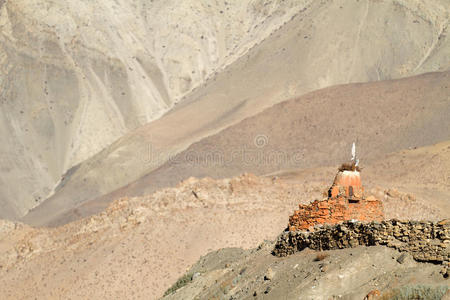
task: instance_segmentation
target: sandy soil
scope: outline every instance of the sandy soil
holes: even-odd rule
[[[0,299],[156,299],[206,253],[226,247],[254,248],[265,239],[273,240],[286,227],[289,214],[300,204],[321,198],[333,179],[338,164],[349,159],[350,144],[356,140],[366,192],[383,199],[386,217],[436,220],[450,217],[450,72],[447,0],[429,0],[425,6],[420,0],[376,1],[224,1],[212,3],[187,1],[108,0],[94,1],[0,0],[0,217],[24,221],[37,227],[14,221],[0,220]],[[208,274],[174,297],[190,297],[217,280],[233,280],[237,270],[227,264],[236,264],[236,269],[250,262],[249,276],[242,282],[246,296],[263,295],[269,286],[264,282],[250,282],[271,267],[281,274],[295,267],[294,261],[312,271],[294,279],[280,276],[280,287],[271,286],[274,298],[286,287],[304,288],[312,298],[320,294],[335,296],[331,291],[338,284],[349,297],[362,295],[379,284],[414,282],[441,284],[436,267],[409,262],[399,267],[392,250],[359,248],[330,254],[328,273],[311,260],[313,254],[295,256],[279,263],[265,251],[239,250],[223,266],[218,253],[212,262],[205,262]],[[206,294],[226,291],[220,281]],[[366,280],[353,291],[355,279]]]
[[[99,215],[52,229],[37,229],[2,221],[0,256],[0,293],[3,299],[94,298],[130,298],[153,299],[158,296],[204,253],[228,246],[253,247],[266,238],[274,238],[285,224],[288,213],[302,197],[303,188],[272,181],[271,179],[247,175],[240,178],[219,181],[190,179],[176,188],[161,191],[151,196],[141,198],[123,199],[116,202],[105,212]]]
[[[5,299],[52,298],[157,298],[203,255],[211,251],[226,247],[254,248],[265,239],[273,240],[286,227],[288,217],[299,203],[307,203],[316,198],[321,199],[324,191],[331,183],[337,167],[287,171],[265,177],[259,177],[247,174],[237,178],[220,180],[191,178],[181,183],[176,187],[162,190],[147,196],[117,200],[105,212],[55,228],[32,228],[26,225],[2,221],[0,235],[0,293]],[[432,146],[399,152],[362,167],[363,182],[368,182],[368,191],[384,200],[386,217],[441,220],[450,216],[448,208],[448,182],[450,154],[450,141]],[[400,278],[410,278],[421,266],[411,264],[407,269],[397,268],[391,257],[396,253],[383,253],[370,259],[387,263],[387,270],[377,263],[372,276],[384,284],[390,280],[390,276],[401,274]],[[421,178],[422,184],[442,193],[442,197],[430,198],[430,194],[416,194],[406,190],[411,179],[418,183],[417,178]],[[358,265],[340,271],[338,265],[333,264],[334,272],[348,273],[361,268],[370,267],[370,260],[367,266],[362,264],[372,250],[357,250]],[[399,176],[394,172],[381,172],[385,163],[391,170],[399,170],[403,164],[409,165],[407,176]],[[427,268],[423,270],[424,278],[434,278],[437,268]],[[347,266],[348,252],[335,255],[342,261],[340,266]],[[391,267],[396,272],[388,276],[381,275]],[[364,293],[370,285],[361,285],[359,292]],[[262,260],[272,261],[267,253]],[[325,289],[333,289],[322,280]],[[304,283],[312,288],[313,283],[308,281]],[[221,276],[230,270],[219,271]],[[263,263],[255,268],[267,266]],[[441,176],[433,177],[437,172]]]

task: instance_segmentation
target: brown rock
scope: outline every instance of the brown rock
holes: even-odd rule
[[[272,280],[275,274],[275,272],[270,268],[268,268],[264,277],[264,280]]]
[[[368,293],[366,297],[365,296],[364,300],[373,300],[379,298],[381,296],[381,292],[378,290],[372,290],[372,291]]]
[[[450,224],[450,219],[445,219],[440,221],[436,224],[441,225],[446,225]]]

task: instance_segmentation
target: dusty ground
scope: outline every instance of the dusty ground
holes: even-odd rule
[[[0,293],[2,299],[57,298],[130,298],[153,299],[158,296],[204,253],[228,246],[253,247],[266,238],[274,238],[285,224],[288,213],[302,197],[303,188],[251,176],[245,176],[237,179],[217,181],[207,179],[201,180],[192,179],[175,188],[164,190],[143,198],[124,199],[115,203],[106,213],[53,229],[32,229],[25,225],[16,225],[6,221],[2,223],[0,237]]]
[[[7,299],[50,298],[90,298],[95,297],[122,298],[126,297],[143,298],[154,298],[160,296],[203,255],[211,251],[226,247],[254,248],[265,239],[274,240],[279,233],[286,228],[288,217],[300,202],[306,203],[316,198],[321,199],[322,193],[331,183],[337,167],[329,168],[291,171],[265,177],[246,175],[229,180],[190,179],[181,183],[176,187],[162,190],[150,196],[127,198],[114,202],[106,212],[59,227],[34,229],[24,225],[2,221],[0,235],[0,295]],[[374,164],[365,166],[362,172],[363,183],[368,182],[368,189],[384,199],[386,217],[441,220],[450,216],[448,208],[448,182],[449,166],[450,144],[447,142],[428,147],[413,149],[393,154]],[[392,258],[396,254],[387,250],[360,249],[355,253],[357,260],[354,265],[350,265],[349,251],[331,255],[340,263],[332,263],[330,278],[343,283],[343,292],[350,293],[349,283],[368,267],[371,271],[366,279],[355,292],[359,295],[374,287],[373,283],[384,285],[397,275],[398,283],[434,281],[437,268],[414,264],[398,266]],[[441,197],[432,198],[433,194],[415,194],[401,188],[414,178],[422,178],[423,185],[429,184],[428,179],[433,181],[433,189],[442,193]],[[255,257],[255,275],[270,264],[279,264],[266,253]],[[382,164],[387,164],[396,171],[402,163],[401,158],[406,165],[410,165],[408,176],[398,176],[395,172],[381,173]],[[312,255],[300,258],[306,267],[318,272],[317,264],[310,262]],[[260,282],[250,283],[248,293],[255,289],[263,293],[266,285]],[[329,293],[333,287],[322,280],[328,277],[320,277],[320,292]],[[310,293],[314,293],[312,277],[304,283]],[[225,274],[235,274],[227,268],[220,267],[219,277]],[[363,261],[375,253],[379,253],[364,266]],[[342,281],[338,276],[340,271],[347,277]],[[290,279],[289,284],[297,285],[297,280]],[[265,263],[257,263],[258,258]],[[381,269],[386,263],[386,271]],[[417,271],[420,276],[412,275]]]
[[[33,225],[55,225],[54,229],[0,220],[0,299],[158,298],[205,253],[226,247],[254,248],[264,239],[272,240],[286,227],[288,216],[298,205],[320,197],[331,182],[337,166],[346,159],[351,143],[356,140],[367,190],[384,200],[387,217],[440,219],[449,217],[450,174],[449,63],[448,7],[446,0],[420,1],[296,1],[243,1],[204,3],[165,1],[117,0],[88,1],[0,0],[0,217],[15,220],[37,205],[23,220]],[[313,254],[292,257],[304,266],[299,273],[304,280],[279,277],[281,283],[304,288],[312,297],[316,291],[327,295],[338,284],[348,296],[356,278],[366,279],[354,292],[359,297],[378,284],[413,282],[440,282],[433,267],[413,263],[397,266],[392,250],[361,249],[330,253],[329,275],[311,261]],[[242,296],[264,295],[268,285],[259,279],[266,266],[281,271],[295,267],[290,258],[277,261],[265,251],[236,250],[235,264],[241,266],[241,253],[251,261]],[[216,262],[216,269],[205,273],[191,288],[178,291],[188,297],[200,292],[198,283],[233,276],[237,270]],[[232,177],[249,171],[261,176],[245,175],[231,179],[186,179],[192,176]],[[219,154],[219,164],[209,163],[210,153]],[[223,293],[227,284],[206,292]],[[271,297],[281,295],[275,285]],[[250,150],[249,156],[239,150]]]

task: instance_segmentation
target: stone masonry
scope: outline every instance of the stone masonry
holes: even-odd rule
[[[384,218],[382,202],[374,197],[370,196],[366,198],[364,194],[364,189],[361,183],[360,172],[356,170],[354,165],[346,165],[344,164],[337,174],[332,185],[328,191],[328,198],[321,201],[317,200],[307,205],[300,204],[299,207],[289,219],[289,223],[288,227],[289,231],[306,230],[312,229],[317,224],[336,224],[348,220],[371,221],[382,221]]]
[[[354,247],[359,245],[368,246],[382,245],[399,250],[401,252],[409,252],[415,260],[424,262],[441,263],[448,267],[450,260],[450,219],[435,223],[426,221],[406,221],[392,220],[379,222],[373,221],[369,223],[364,223],[356,221],[348,221],[335,225],[317,225],[314,231],[285,231],[279,237],[273,250],[273,254],[280,257],[289,255],[307,248],[318,250],[330,250]]]
[[[289,218],[289,230],[291,231],[312,229],[316,224],[336,224],[348,220],[371,221],[382,221],[384,218],[381,201],[378,200],[372,197],[355,202],[350,202],[344,197],[341,196],[320,201],[316,200],[308,205],[299,205],[299,209]]]

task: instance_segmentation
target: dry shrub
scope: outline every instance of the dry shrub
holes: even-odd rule
[[[190,283],[193,279],[193,273],[187,273],[178,279],[169,289],[165,291],[164,296],[165,296],[169,295],[173,293],[177,290],[185,286]]]
[[[449,287],[445,285],[438,286],[424,285],[406,285],[401,287],[390,290],[383,293],[381,297],[376,299],[383,300],[399,300],[422,299],[442,299],[448,290],[449,292]]]
[[[357,171],[359,172],[361,170],[359,166],[356,166],[356,164],[354,161],[350,163],[344,163],[339,167],[339,171]]]
[[[314,261],[321,261],[330,256],[329,255],[328,253],[320,252],[318,253],[317,253],[315,258]]]

